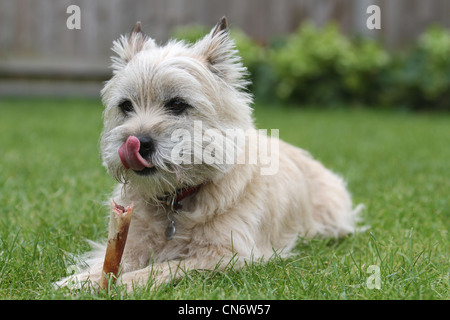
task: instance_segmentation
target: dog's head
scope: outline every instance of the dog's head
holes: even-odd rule
[[[187,44],[181,41],[169,41],[165,46],[158,46],[153,39],[142,33],[140,22],[136,24],[131,33],[114,42],[113,49],[118,56],[112,57],[113,76],[105,85],[102,91],[102,99],[105,106],[104,117],[104,128],[101,139],[101,149],[103,162],[109,173],[118,180],[138,189],[149,197],[156,197],[161,194],[174,191],[181,187],[202,183],[228,171],[233,164],[225,160],[225,155],[237,150],[236,138],[227,137],[226,132],[253,128],[250,105],[252,97],[244,90],[247,83],[245,77],[246,71],[236,53],[233,41],[229,38],[226,19],[222,18],[209,34],[194,44]]]

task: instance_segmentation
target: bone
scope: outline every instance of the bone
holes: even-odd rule
[[[113,283],[117,278],[123,253],[127,238],[130,223],[134,206],[133,202],[130,206],[125,208],[124,206],[117,204],[112,198],[110,202],[111,205],[109,231],[108,239],[103,268],[102,276],[100,280],[100,288],[108,290],[108,283],[111,278]]]

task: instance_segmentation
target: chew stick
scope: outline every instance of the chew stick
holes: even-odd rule
[[[119,270],[120,264],[126,241],[129,227],[134,206],[133,204],[126,208],[123,206],[119,205],[111,198],[111,209],[110,218],[108,239],[103,268],[103,274],[100,280],[100,286],[103,290],[108,288],[108,278],[112,277],[112,281],[116,280]]]

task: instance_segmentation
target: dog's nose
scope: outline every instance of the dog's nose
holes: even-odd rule
[[[139,154],[144,158],[148,158],[155,150],[155,147],[154,142],[152,138],[148,136],[137,136],[138,140],[139,140],[140,144]]]

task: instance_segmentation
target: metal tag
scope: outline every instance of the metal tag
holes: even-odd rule
[[[173,239],[174,236],[176,232],[175,223],[172,219],[168,225],[165,232],[166,239],[169,240]]]

